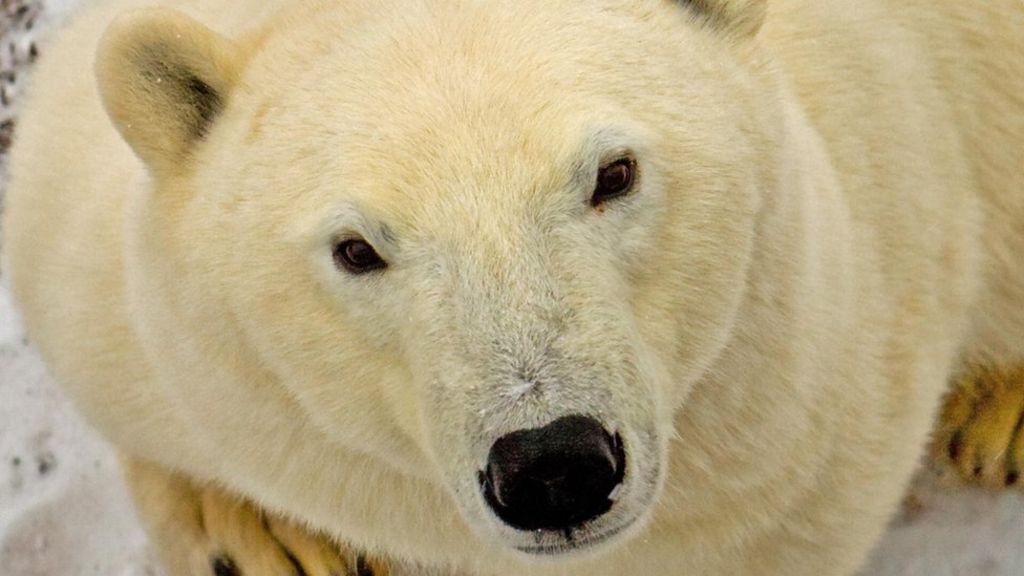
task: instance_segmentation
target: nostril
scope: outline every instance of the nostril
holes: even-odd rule
[[[610,435],[598,421],[584,416],[575,415],[562,418],[540,428],[516,431],[498,439],[490,449],[487,469],[479,475],[485,499],[498,516],[510,526],[525,530],[547,529],[560,530],[577,526],[603,514],[610,509],[624,477],[626,460],[621,437]]]

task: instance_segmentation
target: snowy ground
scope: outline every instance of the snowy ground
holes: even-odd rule
[[[112,451],[76,414],[49,377],[20,328],[8,292],[0,282],[0,576],[155,576],[160,574],[138,526],[119,477]],[[895,522],[863,576],[1019,576],[1024,573],[1024,497],[1018,493],[993,494],[944,487],[931,473],[915,487],[913,502]],[[2,0],[0,19],[0,168],[11,126],[3,122],[15,115],[17,95],[32,59],[32,43],[45,52],[45,37],[76,5],[90,0],[49,0],[40,17],[35,19],[36,0]],[[0,177],[0,201],[4,178]]]

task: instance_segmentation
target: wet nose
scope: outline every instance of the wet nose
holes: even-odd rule
[[[607,512],[613,504],[613,493],[623,480],[625,468],[625,455],[620,437],[609,434],[598,420],[580,415],[571,415],[559,419],[543,427],[516,431],[499,438],[490,449],[487,470],[480,475],[485,498],[491,508],[507,525],[523,530],[564,530],[578,526]]]

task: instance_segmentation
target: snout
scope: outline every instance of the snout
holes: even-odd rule
[[[595,419],[579,415],[571,415],[557,420],[543,427],[516,431],[499,438],[490,449],[486,470],[479,475],[485,499],[497,516],[509,526],[523,530],[571,530],[608,512],[613,506],[617,490],[623,481],[626,467],[626,458],[621,437],[611,434]]]

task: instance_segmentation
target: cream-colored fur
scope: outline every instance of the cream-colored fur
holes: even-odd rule
[[[145,2],[110,0],[81,17],[44,56],[16,142],[4,244],[14,289],[34,341],[82,410],[123,452],[202,482],[211,481],[362,548],[479,575],[733,574],[838,576],[852,574],[882,530],[918,460],[949,376],[966,356],[1004,364],[1024,360],[1024,10],[1021,1],[761,0],[521,0],[167,1],[181,12],[134,12],[101,36],[113,16]],[[630,468],[613,511],[575,535],[580,549],[541,559],[514,549],[529,546],[566,547],[560,535],[519,534],[488,513],[476,482],[491,443],[502,434],[572,413],[592,413],[623,435]],[[588,201],[598,164],[628,151],[637,157],[641,178],[631,195],[594,210]],[[333,266],[332,242],[358,233],[389,262],[386,270],[356,277]]]

